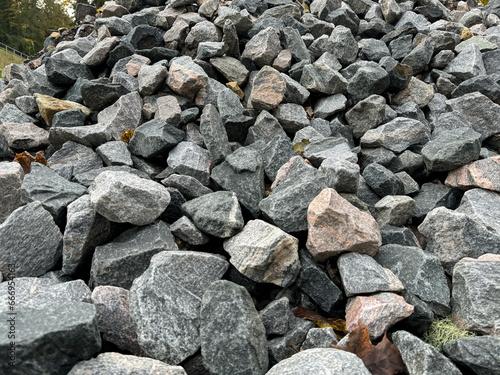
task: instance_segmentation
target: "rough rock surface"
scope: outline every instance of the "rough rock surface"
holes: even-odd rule
[[[309,227],[309,231],[307,243],[307,248],[316,260],[322,261],[344,252],[356,252],[373,256],[377,251],[381,243],[380,231],[378,225],[370,215],[361,211],[339,195],[334,189],[324,189],[311,203],[308,209],[307,216]]]

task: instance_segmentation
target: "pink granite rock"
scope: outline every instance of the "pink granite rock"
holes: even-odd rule
[[[382,336],[387,329],[396,323],[409,316],[413,313],[414,307],[406,302],[403,297],[393,293],[385,292],[369,296],[360,296],[349,299],[346,308],[346,321],[347,331],[350,332],[357,326],[360,319],[366,325],[372,340]]]
[[[183,56],[184,57],[177,58],[172,62],[167,80],[167,85],[171,90],[180,95],[192,100],[200,90],[206,86],[208,81],[208,77],[201,67],[192,61],[191,57]]]
[[[132,54],[132,59],[126,64],[127,74],[137,77],[138,74],[143,64],[151,64],[151,60],[145,56],[134,54],[133,56]]]
[[[98,286],[93,290],[92,297],[92,302],[96,308],[99,331],[103,334],[103,338],[108,341],[117,345],[120,349],[127,350],[136,355],[145,355],[137,341],[137,336],[134,325],[131,319],[129,309],[129,291],[120,287],[110,286]]]
[[[500,192],[500,156],[496,156],[480,160],[470,163],[448,173],[445,184],[451,187],[455,187],[464,190],[470,189],[476,187]]]
[[[339,195],[334,189],[328,188],[322,191],[310,204],[307,212],[308,230],[307,248],[316,261],[323,261],[344,252],[356,252],[373,256],[381,245],[381,236],[379,226],[373,217],[368,213],[361,211]]]
[[[258,110],[270,110],[275,108],[283,101],[286,90],[286,84],[285,80],[276,69],[265,65],[257,74],[253,81],[253,85],[249,100],[252,107]]]

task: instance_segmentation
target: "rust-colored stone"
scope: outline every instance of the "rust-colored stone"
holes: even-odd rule
[[[445,183],[446,185],[464,190],[466,190],[477,187],[489,190],[500,192],[500,156],[496,156],[480,160],[470,163],[448,173]]]

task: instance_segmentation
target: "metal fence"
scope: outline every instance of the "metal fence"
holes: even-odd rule
[[[28,55],[21,52],[5,44],[0,42],[0,49],[4,50],[8,52],[24,59],[28,59],[29,57]]]

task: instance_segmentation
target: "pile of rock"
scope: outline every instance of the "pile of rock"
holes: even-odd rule
[[[370,374],[357,356],[330,347],[338,342],[333,330],[294,316],[291,309],[302,306],[328,317],[345,318],[349,332],[362,321],[375,341],[388,330],[411,374],[473,372],[477,374],[499,374],[500,360],[500,124],[500,2],[492,0],[488,6],[462,2],[452,12],[437,0],[318,0],[302,3],[291,0],[166,0],[119,0],[106,4],[95,19],[96,8],[78,3],[76,18],[81,23],[74,40],[58,42],[48,37],[44,55],[27,65],[9,65],[0,81],[0,279],[0,310],[6,320],[14,310],[16,323],[0,327],[0,350],[0,372],[30,374],[128,374],[131,368],[146,374]],[[445,345],[443,354],[419,339],[434,319],[450,315],[458,326],[480,334]],[[47,164],[12,162],[16,153],[45,151]]]

